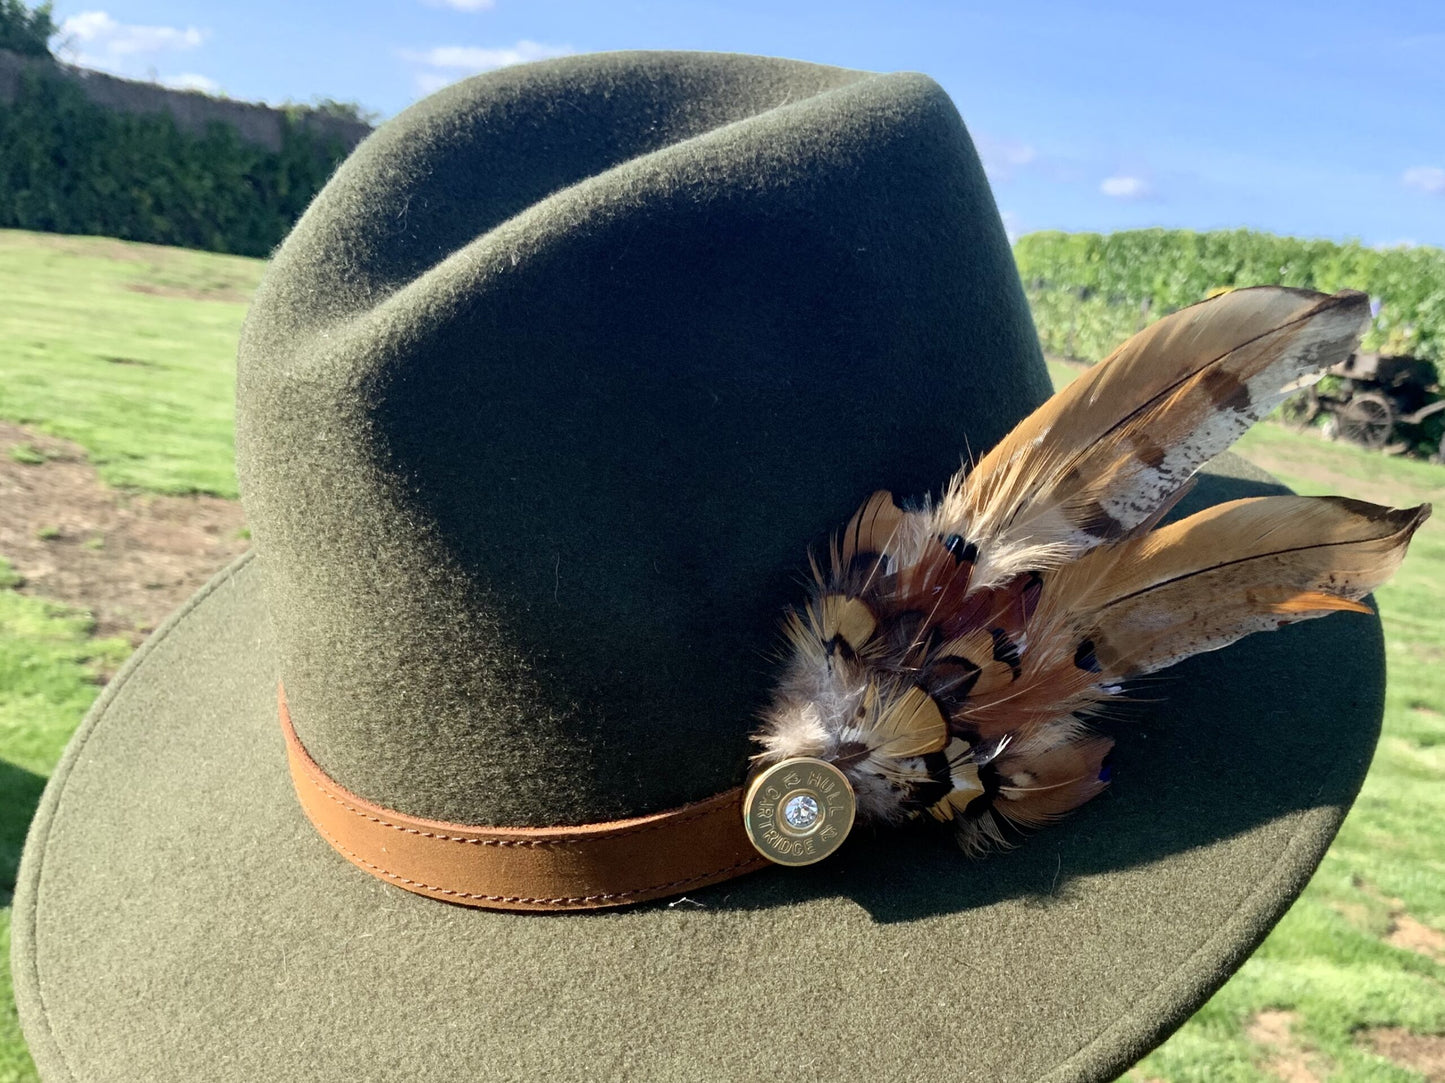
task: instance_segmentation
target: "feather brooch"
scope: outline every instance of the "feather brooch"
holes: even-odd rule
[[[1011,828],[1039,827],[1081,805],[1106,787],[1111,743],[1085,722],[1136,678],[1257,632],[1343,610],[1370,612],[1359,600],[1391,576],[1430,507],[1396,510],[1342,498],[1268,497],[1227,502],[1160,528],[1198,470],[1283,399],[1353,352],[1370,314],[1366,295],[1265,287],[1238,290],[1170,315],[1135,336],[1027,417],[973,468],[959,471],[937,502],[911,511],[882,491],[869,498],[814,567],[810,597],[785,623],[790,656],[756,741],[759,746],[744,819],[757,849],[781,864],[811,864],[836,848],[854,820],[890,824],[927,816],[951,825],[963,850],[974,855],[1007,843]]]

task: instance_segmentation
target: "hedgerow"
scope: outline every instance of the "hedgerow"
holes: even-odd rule
[[[1343,288],[1359,289],[1372,297],[1376,314],[1362,348],[1445,362],[1445,250],[1428,247],[1374,249],[1360,244],[1298,239],[1245,230],[1205,232],[1153,229],[1108,234],[1048,232],[1028,234],[1015,243],[1014,254],[1046,353],[1095,362],[1128,336],[1161,316],[1229,288],[1275,284],[1333,292]]]
[[[104,236],[252,256],[266,256],[281,241],[348,150],[339,140],[322,136],[305,126],[301,117],[283,114],[281,149],[274,151],[242,140],[231,126],[213,122],[201,136],[181,131],[168,114],[129,114],[94,105],[73,81],[41,69],[22,74],[14,103],[0,106],[0,227]]]

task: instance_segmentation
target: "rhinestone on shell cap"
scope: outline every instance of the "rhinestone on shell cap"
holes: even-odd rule
[[[846,838],[854,822],[857,801],[845,775],[833,765],[815,758],[799,757],[783,761],[762,771],[750,783],[743,802],[744,825],[751,843],[763,856],[780,865],[799,866],[815,863],[834,853]]]

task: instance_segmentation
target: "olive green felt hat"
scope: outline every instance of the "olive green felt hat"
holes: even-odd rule
[[[370,801],[415,817],[525,829],[656,814],[737,787],[776,664],[779,613],[799,596],[806,555],[875,488],[922,496],[1045,398],[1048,383],[1008,245],[976,154],[952,104],[931,80],[739,56],[611,53],[482,75],[427,99],[379,129],[339,171],[274,259],[242,335],[238,385],[238,465],[254,546],[159,629],[100,697],[49,784],[29,838],[15,901],[14,984],[26,1034],[45,1080],[1104,1080],[1116,1075],[1184,1021],[1258,944],[1313,872],[1361,781],[1379,728],[1383,682],[1378,621],[1345,613],[1185,662],[1115,723],[1114,784],[1104,796],[1010,852],[974,862],[929,833],[860,834],[822,865],[761,871],[667,900],[589,913],[529,914],[451,906],[366,876],[322,840],[297,805],[277,714],[280,680],[301,742],[332,780]],[[1271,490],[1270,481],[1231,459],[1208,469],[1189,506]]]

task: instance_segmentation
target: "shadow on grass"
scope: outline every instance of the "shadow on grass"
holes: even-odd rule
[[[13,894],[20,855],[29,825],[33,817],[46,781],[44,777],[4,760],[0,760],[0,905],[8,905]]]

